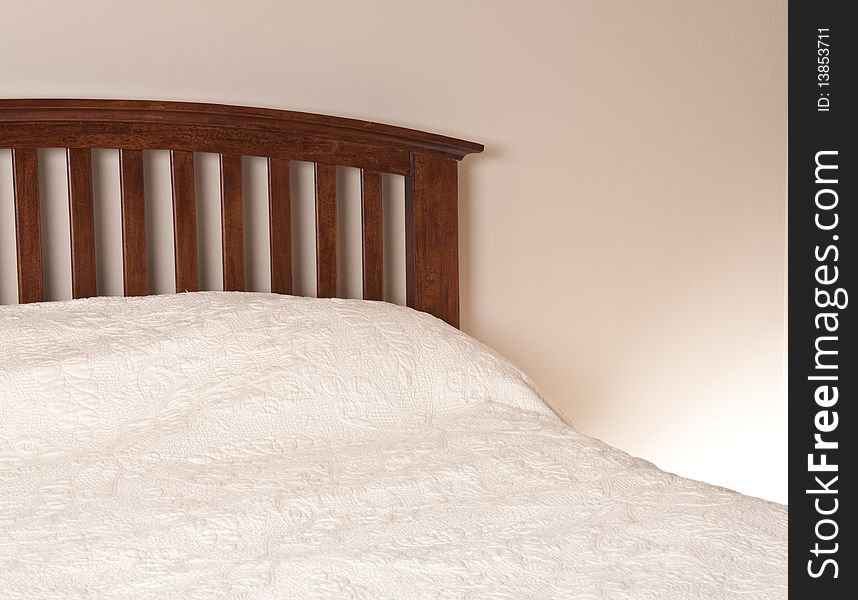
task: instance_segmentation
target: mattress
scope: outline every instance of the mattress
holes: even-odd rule
[[[62,599],[477,598],[616,598],[657,599],[782,598],[786,596],[786,509],[782,506],[669,474],[576,431],[552,414],[526,376],[487,347],[429,315],[385,303],[335,299],[321,300],[262,294],[209,292],[126,299],[100,298],[0,308],[0,597],[9,600]]]

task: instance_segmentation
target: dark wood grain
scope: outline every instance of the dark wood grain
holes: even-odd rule
[[[315,164],[316,243],[317,297],[322,298],[333,297],[337,296],[337,218],[336,195],[336,166]]]
[[[195,189],[193,152],[173,150],[171,154],[174,230],[175,268],[176,292],[199,291],[198,274]]]
[[[383,232],[382,209],[382,187],[381,172],[363,170],[361,174],[362,241],[362,264],[363,298],[369,300],[383,300]]]
[[[148,294],[147,254],[143,152],[139,150],[121,149],[120,154],[120,173],[122,228],[123,274],[124,295],[129,296],[142,296]]]
[[[252,127],[175,124],[167,122],[125,123],[101,123],[68,121],[46,122],[21,122],[13,128],[0,126],[0,147],[90,147],[94,148],[163,149],[281,158],[365,168],[404,175],[410,172],[410,153],[406,149],[365,142],[342,140],[319,135],[308,137],[296,132],[281,133],[276,130]],[[0,121],[4,114],[0,110]]]
[[[407,164],[412,152],[430,153],[458,160],[467,154],[482,151],[482,145],[431,133],[359,120],[282,110],[213,104],[130,100],[55,99],[0,99],[0,124],[8,123],[10,127],[0,127],[0,147],[47,146],[46,139],[73,137],[78,143],[63,143],[59,147],[120,147],[136,149],[165,148],[299,159],[331,164],[349,165],[403,174],[410,170]],[[9,143],[12,139],[31,140],[36,143]],[[376,164],[352,164],[366,160]]]
[[[96,279],[95,235],[94,224],[91,150],[87,148],[68,148],[67,153],[71,258],[72,298],[82,298],[95,296],[97,292]]]
[[[455,327],[459,327],[458,222],[457,164],[455,160],[424,154],[415,154],[413,164],[413,175],[406,178],[406,293],[408,306],[437,316]]]
[[[406,176],[406,255],[408,304],[458,325],[457,161],[484,148],[479,144],[429,133],[363,121],[279,110],[210,104],[124,100],[0,99],[0,147],[14,148],[19,299],[25,303],[44,299],[44,278],[39,219],[38,148],[69,147],[69,178],[74,290],[75,297],[95,294],[94,237],[90,167],[92,148],[120,148],[122,203],[123,273],[125,295],[148,294],[143,151],[171,150],[176,289],[194,291],[199,288],[196,209],[193,152],[221,153],[224,289],[245,288],[243,196],[241,177],[241,156],[260,156],[269,158],[269,183],[272,291],[292,293],[292,228],[289,171],[291,160],[315,162],[317,269],[317,296],[337,295],[337,165],[362,168],[363,295],[374,300],[384,296],[381,173],[392,173]]]
[[[38,170],[38,152],[33,148],[19,148],[12,151],[16,229],[18,291],[19,303],[39,302],[44,300],[43,269],[41,241]]]
[[[222,237],[223,287],[224,291],[244,291],[245,287],[244,226],[244,209],[242,177],[242,157],[238,155],[220,155]]]
[[[270,248],[271,292],[283,294],[292,294],[292,234],[290,175],[290,161],[282,159],[269,159],[268,165],[269,173],[269,226]]]

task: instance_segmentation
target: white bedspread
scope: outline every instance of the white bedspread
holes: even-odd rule
[[[485,347],[430,316],[384,303],[304,299],[261,294],[201,293],[131,299],[100,299],[0,308],[0,599],[67,599],[470,598],[617,598],[654,599],[781,598],[786,596],[786,512],[783,507],[671,475],[572,430],[548,411],[523,374]]]

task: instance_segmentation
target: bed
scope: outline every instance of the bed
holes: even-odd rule
[[[0,147],[13,149],[17,305],[0,307],[0,593],[3,599],[79,598],[204,599],[319,598],[781,598],[786,596],[786,507],[667,473],[576,431],[550,411],[527,375],[459,329],[457,162],[482,146],[442,136],[354,120],[267,109],[168,102],[88,100],[0,100]],[[67,148],[72,301],[45,297],[37,148]],[[91,161],[93,147],[120,150],[123,297],[98,297]],[[146,240],[144,151],[170,150],[176,294],[150,294]],[[271,293],[246,290],[241,157],[268,157]],[[193,153],[220,154],[223,291],[200,290]],[[293,296],[290,161],[315,163],[316,297]],[[336,166],[361,169],[362,299],[338,298]],[[381,173],[404,175],[406,307],[384,301]]]

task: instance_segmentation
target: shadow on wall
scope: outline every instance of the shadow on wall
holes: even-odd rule
[[[603,197],[570,197],[564,212],[557,214],[557,201],[506,188],[505,202],[519,202],[541,218],[490,224],[495,233],[501,226],[508,244],[500,256],[476,255],[477,241],[495,199],[486,197],[483,180],[507,168],[502,153],[491,153],[491,144],[480,160],[464,161],[460,180],[463,328],[502,352],[536,381],[551,406],[579,429],[675,472],[727,484],[747,493],[772,498],[773,483],[785,476],[785,414],[772,412],[771,399],[784,396],[777,374],[783,370],[784,331],[774,327],[768,336],[748,333],[754,323],[766,323],[779,308],[765,291],[783,289],[782,271],[765,269],[765,265],[777,262],[781,248],[770,243],[785,229],[781,204],[755,206],[735,199],[777,196],[778,182],[738,187],[727,181],[712,189],[689,187],[690,174],[684,183],[629,191],[620,212],[609,204],[625,183],[617,180]],[[572,219],[579,214],[577,231],[588,240],[543,240],[537,228],[550,219]],[[477,297],[476,290],[503,289],[507,298]],[[480,207],[475,207],[471,192],[475,179],[483,190]],[[513,313],[492,309],[499,303],[512,303],[520,308]],[[701,161],[699,180],[713,179],[709,166]],[[621,178],[631,183],[642,176],[631,170]],[[533,312],[557,316],[552,320],[533,318]],[[719,194],[731,194],[731,203],[718,203]],[[736,464],[757,465],[737,472]],[[520,239],[527,240],[527,248],[515,248]],[[503,180],[516,186],[515,174]],[[669,182],[672,174],[666,167],[664,181]],[[517,207],[495,206],[509,213]]]

